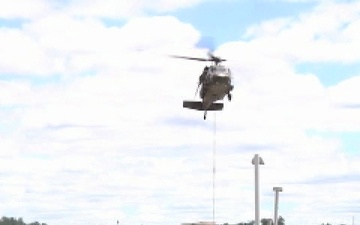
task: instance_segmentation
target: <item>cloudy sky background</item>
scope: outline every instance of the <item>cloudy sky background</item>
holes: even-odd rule
[[[40,221],[51,225],[74,224],[124,224],[172,224],[212,220],[213,144],[216,137],[216,223],[244,222],[254,219],[254,171],[250,161],[257,152],[264,160],[266,165],[261,166],[261,217],[272,218],[274,198],[272,187],[281,185],[285,190],[280,196],[279,214],[285,218],[287,224],[351,223],[360,211],[360,96],[360,1],[270,0],[143,0],[129,1],[71,0],[67,1],[33,0],[0,1],[0,216],[24,217],[25,222]],[[225,103],[224,112],[210,113],[207,121],[203,121],[201,112],[182,109],[182,99],[193,99],[198,77],[206,63],[168,58],[168,54],[190,55],[196,57],[206,56],[207,50],[197,44],[202,37],[213,37],[214,53],[228,60],[225,64],[232,69],[235,79],[233,102]],[[214,120],[216,120],[216,136],[214,134]]]

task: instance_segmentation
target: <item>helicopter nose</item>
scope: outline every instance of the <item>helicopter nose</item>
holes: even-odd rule
[[[227,74],[223,74],[222,73],[218,74],[218,75],[214,77],[214,80],[217,82],[227,82],[231,79],[230,78]]]

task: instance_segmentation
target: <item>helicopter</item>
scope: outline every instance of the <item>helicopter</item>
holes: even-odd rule
[[[230,102],[232,98],[231,90],[232,91],[234,87],[232,83],[232,77],[231,70],[227,67],[220,63],[227,60],[219,57],[215,56],[210,52],[208,52],[208,58],[201,58],[184,56],[170,55],[175,58],[179,58],[183,59],[199,61],[209,61],[214,62],[209,66],[205,66],[199,78],[198,85],[195,94],[196,96],[200,87],[200,92],[199,94],[202,101],[183,101],[183,107],[196,110],[204,111],[204,119],[206,121],[207,111],[218,111],[223,109],[224,104],[216,101],[223,100],[226,95]]]

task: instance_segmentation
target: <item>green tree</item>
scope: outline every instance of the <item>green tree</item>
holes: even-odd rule
[[[285,225],[285,220],[281,215],[278,220],[278,225]]]
[[[36,221],[37,222],[33,222],[27,225],[42,225],[40,223]]]
[[[0,225],[47,225],[46,223],[42,223],[40,224],[40,223],[36,221],[37,222],[33,222],[29,224],[26,224],[20,216],[20,218],[8,217],[3,216],[0,220]]]
[[[262,219],[261,220],[261,225],[269,225],[273,224],[273,222],[271,218],[264,218]]]
[[[244,224],[247,225],[254,225],[255,223],[255,221],[254,220],[250,220],[252,221],[248,221],[248,222]]]

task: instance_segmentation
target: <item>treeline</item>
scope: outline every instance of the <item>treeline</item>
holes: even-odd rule
[[[273,220],[269,218],[264,218],[260,220],[260,224],[263,225],[271,225],[273,224]],[[222,225],[255,225],[255,221],[253,220],[246,222],[242,222],[234,224],[231,224],[225,223]],[[285,225],[285,220],[281,215],[278,219],[278,225]]]
[[[0,225],[48,225],[45,223],[40,223],[36,221],[31,223],[25,223],[21,217],[20,218],[8,217],[3,216],[0,220]]]
[[[37,221],[29,223],[25,223],[21,217],[20,218],[8,217],[3,216],[0,220],[0,225],[48,225],[45,223],[40,223]],[[261,218],[261,225],[271,225],[272,223],[272,219],[267,219],[263,218],[262,220]],[[248,222],[242,222],[235,224],[231,224],[233,225],[254,225],[256,221],[252,220]],[[278,220],[278,225],[285,225],[285,220],[284,218],[280,216]],[[225,225],[231,225],[227,223],[226,223],[222,224]],[[325,225],[329,225],[331,224],[327,224]],[[321,224],[324,225],[326,224]]]

